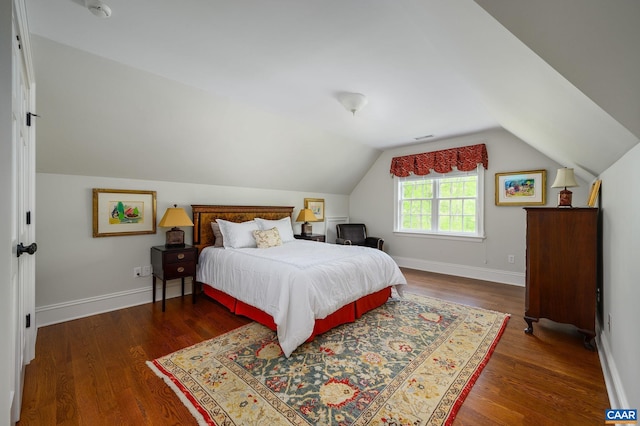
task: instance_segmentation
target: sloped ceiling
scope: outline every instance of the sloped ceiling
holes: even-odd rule
[[[604,2],[597,0],[532,0],[475,0],[479,4],[529,48],[540,57],[588,99],[580,103],[587,107],[588,102],[594,102],[592,108],[602,121],[607,121],[612,128],[599,120],[593,127],[588,125],[589,115],[578,114],[574,126],[586,128],[578,140],[576,132],[568,136],[566,151],[563,157],[587,168],[595,174],[602,172],[609,164],[637,143],[640,133],[640,35],[640,2],[633,0],[617,0],[613,2]],[[556,149],[549,143],[537,148],[553,157],[561,153],[562,148]],[[538,139],[528,136],[529,132],[513,128],[514,133],[535,146]],[[560,138],[556,144],[565,145]],[[585,151],[583,155],[577,154],[580,150]],[[553,137],[561,134],[553,132]]]
[[[229,2],[206,0],[106,0],[114,14],[107,20],[92,16],[80,0],[26,0],[33,39],[39,111],[37,169],[41,172],[97,175],[348,194],[383,149],[415,143],[417,137],[432,135],[434,140],[501,126],[563,165],[572,166],[587,180],[600,173],[638,142],[637,64],[638,52],[628,48],[640,33],[626,23],[619,29],[615,18],[639,12],[629,0],[616,13],[605,13],[589,0],[585,18],[576,0],[570,34],[589,30],[584,22],[601,16],[607,31],[600,35],[616,46],[621,39],[626,49],[606,53],[607,73],[595,72],[585,76],[570,68],[588,64],[589,48],[576,53],[575,44],[592,42],[592,37],[568,39],[561,20],[548,18],[547,13],[558,13],[552,2],[440,1],[333,0],[318,2],[283,0],[250,0]],[[335,99],[340,91],[361,92],[369,96],[370,104],[353,117]],[[525,17],[534,15],[553,30],[539,32]],[[556,32],[563,41],[549,47],[540,39]],[[616,76],[616,91],[627,95],[615,96],[603,88]],[[572,50],[571,60],[562,60],[565,50]],[[601,41],[596,50],[609,46]]]

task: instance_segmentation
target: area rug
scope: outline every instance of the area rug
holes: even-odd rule
[[[366,314],[355,322],[338,327],[297,348],[288,360],[283,355],[274,332],[257,323],[251,323],[220,336],[148,362],[149,367],[173,389],[201,425],[443,425],[450,424],[492,353],[509,319],[510,315],[414,295],[406,295],[400,299],[391,299],[384,305]]]

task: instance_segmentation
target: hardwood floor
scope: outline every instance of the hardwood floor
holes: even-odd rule
[[[230,313],[220,305],[203,297],[193,306],[190,297],[167,299],[166,313],[161,311],[161,303],[143,305],[41,328],[38,332],[36,358],[26,369],[21,425],[196,425],[195,420],[173,392],[146,366],[145,362],[233,329],[250,321]],[[475,280],[404,269],[410,292],[513,314],[494,353],[456,417],[454,425],[602,425],[609,403],[597,353],[584,349],[581,336],[573,327],[542,320],[534,326],[534,336],[524,334],[524,288]]]

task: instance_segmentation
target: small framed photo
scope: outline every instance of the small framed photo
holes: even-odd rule
[[[304,208],[310,209],[314,214],[316,218],[316,222],[325,222],[325,200],[317,198],[304,198]]]
[[[521,206],[546,205],[546,170],[533,170],[531,171],[525,171],[498,173],[495,174],[495,204],[499,206]]]
[[[601,184],[601,180],[597,179],[592,183],[589,198],[587,204],[590,207],[594,207],[598,198],[598,196]]]
[[[93,237],[122,236],[129,235],[156,234],[156,191],[101,189],[93,188]]]

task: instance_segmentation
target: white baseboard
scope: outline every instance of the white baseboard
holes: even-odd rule
[[[630,408],[629,403],[624,390],[621,379],[614,360],[611,354],[611,347],[604,332],[599,332],[597,338],[597,344],[600,361],[607,390],[610,402],[610,408],[615,409],[621,409]]]
[[[525,274],[522,273],[463,265],[431,261],[427,260],[394,256],[393,258],[399,266],[413,269],[450,275],[476,279],[490,281],[519,286],[525,286]]]
[[[152,288],[148,287],[125,291],[99,296],[84,299],[80,299],[36,308],[36,327],[41,327],[98,314],[117,310],[147,303],[151,303],[152,299]],[[181,280],[167,281],[166,298],[181,297]],[[156,297],[156,303],[161,303],[162,293],[161,281],[157,284]],[[191,293],[191,283],[187,278],[185,281],[185,296]]]
[[[44,306],[36,308],[36,321],[37,327],[45,326],[134,306],[152,302],[152,288],[141,288],[131,290]],[[409,258],[395,257],[398,266],[421,270],[516,285],[524,287],[524,274],[518,273],[437,262]],[[181,296],[180,281],[167,282],[167,299]],[[191,294],[191,283],[185,283],[185,294]],[[156,300],[161,299],[161,288],[158,284]]]

